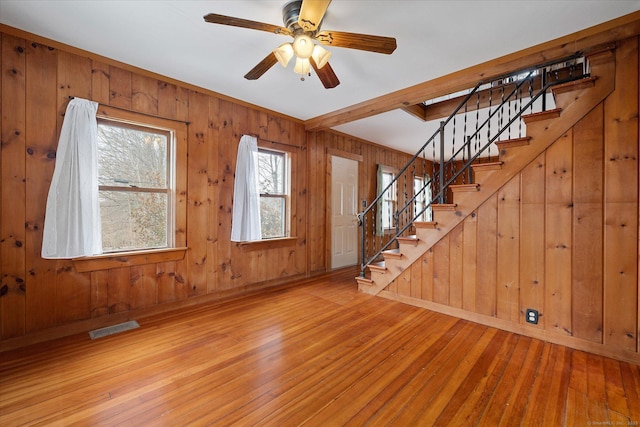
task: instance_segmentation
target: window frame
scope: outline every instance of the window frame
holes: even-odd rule
[[[263,193],[259,192],[260,202],[261,207],[262,198],[277,198],[283,200],[284,208],[283,223],[284,234],[280,236],[268,237],[262,237],[260,241],[268,241],[276,239],[286,239],[291,237],[291,179],[292,175],[291,166],[291,154],[286,151],[258,146],[258,153],[276,155],[282,157],[283,165],[283,181],[282,186],[284,193]],[[261,175],[259,169],[257,172],[258,176]],[[260,167],[260,162],[258,162],[258,170]],[[261,217],[261,228],[262,226],[262,215]]]
[[[166,239],[166,244],[163,246],[153,246],[138,248],[121,248],[102,252],[106,254],[162,249],[168,249],[175,246],[175,174],[176,176],[175,166],[176,144],[175,131],[171,129],[145,124],[98,116],[97,121],[98,126],[104,125],[144,132],[160,134],[165,136],[167,141],[166,154],[166,169],[165,184],[164,188],[133,186],[99,185],[98,190],[99,192],[165,194],[167,197],[167,205],[165,231]]]
[[[183,260],[187,249],[186,233],[187,229],[187,155],[188,133],[187,122],[132,111],[108,106],[100,105],[96,115],[96,119],[109,119],[115,121],[141,125],[147,127],[172,130],[174,134],[174,150],[173,172],[174,179],[173,198],[174,202],[172,239],[174,244],[170,247],[158,249],[143,249],[132,251],[111,252],[92,256],[74,258],[73,262],[79,272],[95,271],[119,267],[150,264],[160,262]]]
[[[398,200],[397,181],[395,181],[388,191],[392,194],[388,200],[382,192],[385,188],[384,179],[384,175],[391,175],[391,182],[395,179],[398,173],[398,169],[390,166],[379,164],[378,167],[378,177],[379,181],[378,185],[377,192],[381,196],[379,200],[379,207],[378,214],[380,218],[379,229],[385,234],[389,234],[395,232],[394,215],[397,212]],[[388,212],[389,218],[389,223],[385,225],[385,212]],[[385,208],[389,206],[390,210]]]
[[[414,218],[416,218],[416,221],[427,222],[432,220],[432,211],[430,205],[417,219],[418,205],[421,204],[420,209],[424,208],[430,202],[431,194],[431,190],[422,192],[422,195],[418,196],[414,199]],[[423,188],[425,186],[425,182],[429,182],[431,178],[428,174],[423,176],[419,175],[414,175],[413,180],[413,187],[414,197],[418,192],[416,186],[416,181],[420,181],[420,188]]]

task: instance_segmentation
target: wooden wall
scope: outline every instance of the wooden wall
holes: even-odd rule
[[[328,191],[329,171],[329,158],[333,155],[351,158],[359,161],[358,174],[358,198],[361,203],[364,199],[369,204],[376,198],[376,177],[378,163],[400,169],[411,159],[412,155],[393,150],[341,133],[330,131],[310,132],[308,145],[310,170],[321,171],[323,173],[312,173],[309,178],[309,187],[311,195],[324,195]],[[310,224],[309,237],[309,245],[310,257],[309,266],[312,273],[323,272],[330,268],[330,257],[327,251],[330,246],[329,240],[331,233],[328,229],[330,225],[326,219],[328,217],[330,196],[324,197],[312,197],[310,201],[309,212],[310,217],[314,219]],[[363,210],[360,203],[359,210]],[[370,235],[368,241],[372,240]]]
[[[616,50],[616,89],[609,97],[503,187],[390,285],[389,291],[430,308],[533,336],[552,340],[559,343],[633,361],[640,362],[640,297],[638,283],[638,201],[639,43],[637,37],[620,42]],[[526,323],[524,314],[527,308],[538,310],[541,318],[537,325]]]
[[[327,149],[361,155],[360,182],[361,193],[370,200],[375,190],[375,163],[391,158],[392,166],[400,166],[409,156],[343,135],[323,131],[308,137],[300,121],[55,42],[10,29],[0,34],[0,89],[2,93],[0,219],[0,349],[120,322],[131,318],[218,298],[257,290],[326,271],[325,205]],[[183,149],[188,157],[177,174],[186,187],[186,193],[178,195],[179,203],[186,203],[184,218],[178,221],[178,242],[186,242],[188,249],[183,259],[106,268],[98,262],[84,272],[77,262],[40,258],[46,199],[54,167],[58,138],[69,96],[91,99],[105,106],[189,123]],[[260,145],[289,152],[292,158],[291,240],[250,245],[230,243],[231,211],[236,152],[240,136],[246,133],[258,135]]]

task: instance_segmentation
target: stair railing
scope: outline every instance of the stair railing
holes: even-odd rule
[[[493,160],[497,154],[495,143],[503,138],[509,140],[522,137],[524,133],[522,115],[548,110],[548,95],[550,88],[556,85],[588,77],[588,65],[584,57],[577,54],[570,57],[515,72],[498,78],[480,82],[465,95],[461,95],[462,101],[445,120],[441,121],[437,130],[383,188],[365,210],[358,214],[361,245],[361,277],[365,277],[367,267],[381,258],[384,251],[397,248],[399,238],[414,231],[414,223],[418,221],[431,221],[431,205],[446,204],[451,197],[450,185],[473,183],[472,164]],[[386,205],[386,210],[395,209],[383,215],[386,200],[396,201]],[[445,151],[450,145],[451,153],[447,156]],[[463,142],[457,144],[460,133]],[[388,223],[390,217],[392,224]]]

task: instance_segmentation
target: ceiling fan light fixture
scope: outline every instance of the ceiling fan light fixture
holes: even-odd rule
[[[303,58],[297,57],[294,69],[294,72],[302,75],[306,75],[309,74],[310,70],[310,62],[308,58]]]
[[[313,41],[309,35],[305,34],[299,34],[295,36],[292,46],[295,54],[298,58],[307,59],[311,56],[314,49],[314,45]]]
[[[294,55],[293,47],[291,43],[284,43],[274,50],[273,52],[276,57],[278,61],[283,67],[287,67],[289,62]]]
[[[318,69],[319,69],[326,65],[331,57],[332,53],[319,45],[315,45],[311,56],[312,56],[316,64]]]

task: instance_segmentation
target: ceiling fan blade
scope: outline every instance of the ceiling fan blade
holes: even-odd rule
[[[250,80],[256,80],[260,77],[274,65],[278,62],[276,56],[271,51],[269,54],[244,76],[245,79]]]
[[[397,46],[395,38],[337,31],[320,31],[315,39],[322,44],[339,47],[355,49],[387,54],[391,54],[395,50]]]
[[[323,84],[326,89],[334,88],[340,84],[340,82],[334,72],[329,63],[326,63],[322,68],[318,68],[316,63],[314,59],[310,56],[309,60],[317,75]]]
[[[287,28],[265,23],[222,15],[211,13],[204,16],[204,20],[209,23],[219,24],[239,27],[264,31],[277,34],[291,35],[291,31]]]
[[[304,31],[315,31],[319,28],[328,7],[332,0],[303,0],[298,20],[298,23]]]

